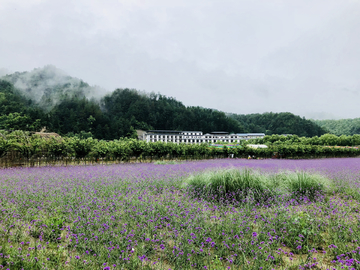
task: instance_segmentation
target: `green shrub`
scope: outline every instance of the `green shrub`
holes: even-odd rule
[[[186,179],[183,185],[185,187],[196,190],[200,195],[216,195],[217,198],[222,198],[224,194],[228,194],[233,193],[236,198],[252,196],[255,200],[261,200],[261,198],[268,197],[272,195],[271,189],[263,175],[258,172],[247,169],[242,170],[232,169],[226,169],[228,170],[212,171],[205,172],[201,174],[193,175]]]
[[[257,170],[245,169],[241,170],[235,169],[224,169],[226,170],[208,171],[198,174],[192,175],[184,181],[182,186],[198,195],[207,197],[212,196],[218,198],[224,198],[225,194],[232,196],[239,200],[250,197],[257,202],[266,200],[272,197],[276,197],[281,195],[306,196],[310,199],[314,199],[316,194],[327,192],[333,188],[329,179],[317,174],[311,174],[304,172],[283,172],[268,174],[262,173]]]
[[[301,171],[302,172],[290,173],[288,175],[288,183],[289,191],[297,195],[306,196],[313,200],[317,194],[325,192],[332,189],[332,184],[330,180],[320,175],[316,174],[311,174]]]

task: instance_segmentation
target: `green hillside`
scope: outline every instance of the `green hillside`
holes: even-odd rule
[[[354,118],[356,119],[351,119],[331,120],[313,120],[313,122],[327,130],[331,133],[336,135],[338,136],[345,135],[349,135],[360,134],[360,118]]]
[[[112,140],[122,137],[135,137],[135,129],[196,130],[205,132],[218,131],[226,131],[235,133],[246,132],[263,132],[270,135],[289,133],[301,136],[319,136],[327,132],[313,122],[289,113],[270,113],[245,115],[227,114],[217,110],[195,106],[187,106],[173,98],[158,94],[141,92],[134,89],[119,89],[107,94],[101,88],[90,86],[81,80],[69,76],[52,66],[45,67],[28,72],[10,74],[0,78],[0,129],[6,129],[10,130],[19,129],[37,131],[44,127],[49,131],[70,136],[77,134],[81,136],[90,136],[100,139]]]
[[[28,72],[16,72],[0,78],[13,84],[16,89],[27,98],[36,104],[45,111],[49,111],[62,100],[72,98],[78,98],[80,99],[85,97],[90,98],[95,97],[97,92],[102,90],[98,87],[93,87],[79,79],[66,75],[65,73],[53,66],[50,65],[43,68],[38,68]]]
[[[326,133],[326,130],[320,127],[316,124],[309,120],[300,117],[288,112],[275,113],[269,112],[271,113],[256,114],[240,115],[232,114],[228,116],[236,120],[241,123],[244,128],[247,132],[259,132],[267,134],[265,135],[280,134],[293,134],[306,137],[319,136]]]

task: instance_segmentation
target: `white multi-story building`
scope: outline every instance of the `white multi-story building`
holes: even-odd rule
[[[248,140],[252,139],[263,138],[265,135],[265,133],[236,133],[238,134],[235,134],[239,136],[241,140]]]
[[[150,142],[155,142],[160,141],[165,142],[198,144],[203,143],[214,143],[218,141],[229,143],[240,143],[240,137],[236,134],[230,134],[227,132],[213,132],[204,134],[200,131],[184,131],[162,130],[150,130],[143,134],[143,140]]]

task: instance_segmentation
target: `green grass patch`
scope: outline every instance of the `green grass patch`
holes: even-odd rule
[[[302,196],[306,196],[310,199],[314,199],[318,195],[328,193],[334,190],[332,182],[325,177],[319,174],[313,174],[301,171],[295,172],[284,172],[269,174],[265,174],[260,171],[248,169],[239,170],[237,169],[224,169],[226,170],[209,171],[198,174],[192,175],[183,181],[183,186],[189,190],[194,190],[199,196],[207,196],[212,195],[221,198],[226,194],[232,194],[238,199],[242,199],[249,196],[256,201],[262,201],[273,197],[277,197],[283,195],[291,195],[297,197]]]
[[[162,165],[177,164],[181,164],[181,162],[173,161],[157,161],[155,162],[154,163],[154,164],[158,165]]]

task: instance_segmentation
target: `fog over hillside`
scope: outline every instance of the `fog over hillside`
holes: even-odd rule
[[[47,111],[54,107],[61,100],[74,97],[85,97],[89,99],[93,99],[98,100],[108,92],[106,90],[98,86],[91,86],[80,79],[69,76],[68,74],[52,65],[48,65],[42,68],[36,68],[29,72],[17,72],[9,74],[4,70],[0,75],[3,75],[0,79],[6,80],[10,82],[28,98],[32,100]],[[4,73],[7,73],[5,77]]]
[[[8,74],[13,73],[8,70],[9,69],[2,68],[0,68],[0,77],[2,77]]]

